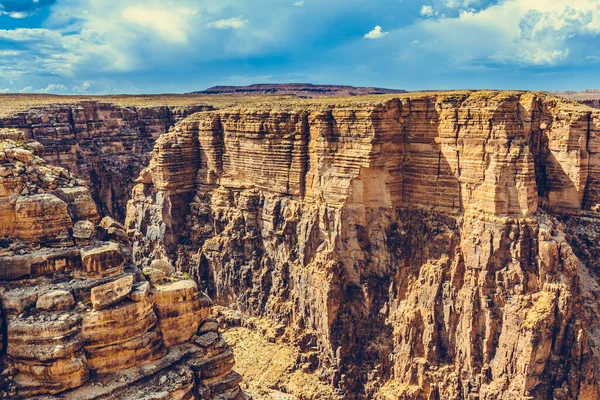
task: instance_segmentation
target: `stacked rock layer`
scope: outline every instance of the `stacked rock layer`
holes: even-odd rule
[[[84,101],[77,104],[41,106],[0,119],[0,128],[15,128],[25,133],[27,138],[40,142],[45,148],[45,158],[48,163],[65,168],[87,182],[101,215],[109,215],[120,221],[124,220],[127,201],[133,185],[133,180],[148,163],[148,154],[152,149],[155,139],[180,120],[193,113],[210,108],[206,106],[172,106],[126,107],[94,101]]]
[[[38,142],[27,140],[23,132],[0,129],[0,306],[0,362],[3,371],[0,377],[0,398],[63,398],[86,399],[119,398],[144,399],[245,398],[239,387],[241,377],[233,371],[233,356],[230,348],[219,335],[213,321],[208,318],[212,302],[191,279],[175,271],[169,263],[158,260],[142,271],[131,264],[131,252],[124,226],[108,216],[100,220],[96,206],[84,181],[78,180],[65,169],[48,165],[41,156],[44,150]]]
[[[475,92],[413,94],[375,99],[309,101],[202,112],[189,117],[157,140],[149,167],[141,173],[128,205],[126,225],[133,239],[134,260],[146,266],[154,259],[170,259],[178,269],[191,273],[217,302],[252,315],[268,317],[289,327],[312,362],[308,367],[343,390],[348,398],[473,399],[597,399],[600,395],[597,354],[600,349],[599,311],[594,302],[600,283],[595,259],[600,205],[600,112],[543,93]]]

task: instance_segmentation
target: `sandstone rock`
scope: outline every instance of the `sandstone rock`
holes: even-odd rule
[[[11,290],[5,293],[2,298],[2,307],[5,313],[20,314],[34,307],[40,295],[40,291],[32,288],[20,288]]]
[[[143,273],[152,284],[156,284],[160,283],[164,281],[166,277],[166,274],[161,270],[148,267],[145,267],[142,271]]]
[[[14,149],[9,149],[7,152],[7,156],[15,159],[29,166],[32,162],[34,157],[33,153],[28,150],[20,148],[12,148]]]
[[[218,330],[218,324],[216,320],[207,320],[203,322],[198,331],[198,334],[201,335],[205,333],[212,332],[217,332]]]
[[[87,248],[81,251],[81,257],[83,270],[88,273],[100,275],[102,276],[119,274],[123,271],[123,267],[127,259],[125,254],[119,245],[115,243],[109,243],[98,247]]]
[[[126,243],[128,242],[128,238],[127,233],[122,229],[114,228],[110,227],[106,232],[108,239],[122,243]]]
[[[163,271],[167,276],[170,275],[175,272],[175,270],[172,265],[169,261],[161,260],[153,260],[150,265],[150,268]]]
[[[73,307],[75,303],[74,298],[70,291],[62,290],[54,290],[43,294],[38,297],[36,304],[36,309],[47,310],[67,310]]]
[[[67,270],[73,270],[81,268],[80,250],[67,248],[65,249],[43,249],[24,255],[4,257],[0,257],[0,280],[13,280],[29,276],[36,277],[63,272]]]
[[[99,217],[96,205],[88,188],[86,187],[77,186],[73,187],[61,188],[55,192],[56,195],[68,204],[70,214],[74,221],[87,220],[94,222],[94,223],[98,221],[100,217]]]
[[[102,219],[100,223],[100,227],[107,231],[108,229],[113,228],[117,229],[124,230],[124,228],[122,224],[118,222],[114,219],[108,216]]]
[[[195,333],[200,322],[209,312],[210,301],[200,297],[195,282],[178,284],[170,288],[164,288],[159,309],[165,320],[159,319],[155,310],[150,284],[144,280],[133,285],[134,280],[143,280],[143,273],[130,264],[128,237],[117,222],[105,222],[107,236],[123,243],[98,242],[93,222],[98,220],[96,208],[87,188],[81,187],[82,181],[63,169],[47,165],[38,155],[43,154],[43,146],[30,142],[4,142],[2,137],[13,137],[0,128],[0,149],[10,149],[9,154],[2,152],[2,163],[11,174],[0,180],[0,243],[0,344],[0,397],[17,398],[48,398],[52,396],[83,399],[99,398],[150,399],[193,399],[197,391],[194,373],[187,364],[188,358],[200,359],[213,356],[193,343],[187,332]],[[166,335],[170,348],[166,348],[162,333]],[[168,378],[160,387],[161,376]],[[127,263],[127,275],[122,274]],[[136,395],[142,389],[142,396]]]
[[[111,282],[95,287],[91,291],[91,301],[94,309],[100,310],[119,302],[129,295],[132,289],[133,281],[133,276],[129,275]]]
[[[169,127],[190,114],[211,108],[205,105],[195,105],[179,107],[171,106],[154,106],[128,107],[92,101],[85,101],[70,105],[57,105],[37,107],[0,119],[0,127],[15,127],[28,132],[28,136],[44,144],[47,150],[45,156],[49,163],[67,168],[76,175],[83,178],[92,190],[92,196],[96,202],[102,215],[108,214],[122,221],[125,215],[126,205],[134,180],[145,165],[148,159],[147,154],[151,149],[156,138],[167,131]],[[6,134],[4,138],[14,140],[24,140],[23,132],[13,130],[13,134]]]
[[[9,319],[7,331],[8,340],[7,353],[13,360],[14,366],[19,372],[15,379],[21,396],[27,396],[57,393],[81,385],[87,381],[89,377],[88,371],[83,361],[85,359],[81,351],[81,344],[77,334],[80,318],[69,316],[59,321],[47,322],[26,321],[19,318]]]
[[[86,241],[92,240],[96,232],[95,225],[90,221],[79,221],[74,225],[73,230],[73,237],[76,239]]]
[[[0,230],[0,235],[11,236],[31,242],[38,241],[50,241],[55,240],[72,226],[72,221],[67,210],[67,204],[55,196],[48,194],[39,194],[30,196],[20,196],[16,201],[14,208],[14,224],[5,227],[9,230]]]
[[[98,311],[88,314],[83,318],[81,335],[88,357],[88,361],[92,368],[99,373],[115,371],[132,367],[151,360],[155,360],[164,356],[166,352],[160,334],[156,329],[157,319],[150,300],[138,302],[123,302],[116,307]]]
[[[132,291],[128,295],[130,299],[137,302],[145,300],[149,295],[150,293],[150,284],[147,282],[140,282],[136,284],[132,287]]]
[[[192,280],[182,280],[176,282],[157,285],[154,297],[157,313],[161,320],[161,330],[164,341],[167,346],[175,345],[189,340],[197,333],[199,325],[208,317],[211,303],[209,299],[205,295],[200,293],[196,283]]]
[[[590,211],[600,200],[600,113],[538,92],[467,92],[431,93],[326,102],[311,101],[241,106],[191,115],[157,141],[150,161],[128,204],[126,225],[132,238],[134,258],[146,265],[153,259],[171,259],[177,270],[189,273],[220,303],[310,334],[292,339],[317,350],[322,375],[347,394],[376,399],[385,383],[395,388],[388,398],[552,398],[556,393],[566,398],[597,397],[600,387],[595,373],[574,374],[566,371],[577,365],[591,372],[599,349],[592,305],[581,313],[582,299],[577,276],[586,270],[577,260],[591,253],[588,228],[575,255],[563,221],[581,214],[598,222]],[[597,281],[596,273],[583,283],[591,298]],[[561,350],[575,344],[576,352]]]
[[[216,341],[219,337],[218,333],[212,331],[203,334],[199,334],[199,336],[193,341],[201,347],[206,348],[212,346]]]

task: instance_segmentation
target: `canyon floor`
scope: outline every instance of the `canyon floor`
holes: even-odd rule
[[[343,97],[300,98],[296,96],[231,95],[92,96],[0,95],[0,295],[2,306],[0,395],[6,398],[257,399],[596,399],[600,397],[600,308],[597,304],[600,288],[600,110],[545,93],[466,90]]]

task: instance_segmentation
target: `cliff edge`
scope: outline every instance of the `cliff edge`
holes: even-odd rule
[[[314,373],[341,390],[346,398],[471,399],[595,399],[599,397],[600,311],[595,300],[600,286],[596,240],[600,231],[600,111],[548,95],[525,92],[438,92],[349,99],[295,100],[241,106],[192,114],[157,140],[149,166],[140,173],[127,208],[126,226],[133,243],[133,259],[142,265],[167,259],[179,270],[191,274],[217,303],[279,324],[281,330],[301,351],[297,367]]]

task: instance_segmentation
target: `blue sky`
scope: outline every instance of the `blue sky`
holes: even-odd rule
[[[219,0],[0,0],[0,92],[93,93],[141,93],[186,92],[217,85],[242,85],[254,83],[301,82],[377,86],[411,90],[477,88],[548,90],[580,90],[600,87],[600,0]]]

